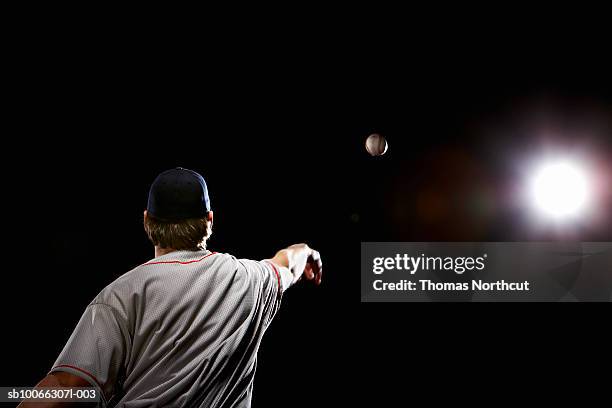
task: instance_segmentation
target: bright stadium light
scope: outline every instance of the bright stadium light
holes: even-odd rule
[[[530,195],[535,209],[540,213],[556,220],[579,217],[588,206],[591,195],[591,188],[587,172],[576,163],[569,160],[557,160],[544,163],[535,169],[535,172],[530,184]]]

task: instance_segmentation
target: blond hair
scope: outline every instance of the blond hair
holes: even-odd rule
[[[144,218],[144,228],[150,241],[156,246],[163,248],[170,248],[176,250],[202,250],[206,248],[206,242],[212,233],[212,226],[210,221],[206,218],[195,218],[176,221],[170,221],[162,220],[148,214]]]

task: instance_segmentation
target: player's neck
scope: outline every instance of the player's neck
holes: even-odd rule
[[[158,246],[155,246],[155,258],[165,255],[172,252],[176,251],[175,249],[169,248],[162,248]]]

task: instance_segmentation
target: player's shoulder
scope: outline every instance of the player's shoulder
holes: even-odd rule
[[[246,272],[265,267],[260,260],[256,260],[247,258],[243,258],[229,253],[221,252],[212,252],[209,265],[215,268],[225,271]]]
[[[139,279],[139,275],[143,273],[142,266],[144,265],[139,265],[126,272],[105,286],[92,301],[92,304],[99,303],[115,306],[118,303],[122,303],[121,299],[129,296],[134,293],[138,292],[138,286],[141,285],[142,279]]]
[[[252,259],[242,258],[232,254],[220,252],[216,252],[214,264],[221,268],[225,268],[234,270],[239,271],[247,271],[251,270],[260,266],[261,261],[254,260]]]

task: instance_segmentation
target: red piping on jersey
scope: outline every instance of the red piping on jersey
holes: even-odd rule
[[[184,265],[185,264],[189,264],[202,261],[204,259],[215,254],[217,254],[217,252],[213,252],[199,259],[190,261],[183,262],[179,261],[163,261],[151,262],[143,264],[143,266],[149,265],[162,264],[180,264]]]
[[[104,390],[103,389],[101,385],[98,381],[95,376],[94,376],[90,373],[84,370],[74,366],[70,365],[62,364],[64,365],[59,365],[54,367],[51,371],[55,370],[55,369],[64,367],[66,368],[70,368],[80,372],[86,375],[91,378],[100,389],[102,391]]]
[[[280,292],[282,288],[280,275],[276,267],[272,262],[267,261],[265,261],[271,265],[277,277],[279,288],[279,292]]]

